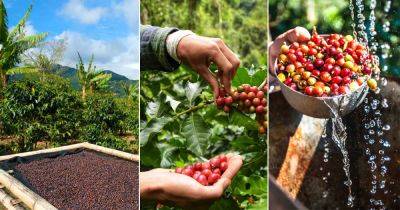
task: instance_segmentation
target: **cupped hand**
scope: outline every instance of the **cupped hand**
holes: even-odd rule
[[[214,201],[222,196],[224,191],[230,184],[233,178],[238,172],[242,165],[242,157],[238,155],[227,154],[228,162],[228,167],[219,180],[214,184],[210,186],[204,186],[191,177],[182,174],[176,173],[168,169],[155,169],[145,172],[141,172],[140,177],[140,193],[141,199],[150,200],[155,200],[162,204],[181,207],[183,208],[198,209],[208,209],[213,202]]]
[[[294,42],[301,42],[308,41],[311,37],[310,33],[304,28],[302,27],[297,27],[293,29],[291,29],[280,35],[270,44],[269,49],[269,67],[270,71],[273,71],[274,64],[276,59],[279,55],[280,53],[280,49],[284,42],[285,43],[290,44]]]
[[[231,81],[235,75],[238,67],[240,66],[240,61],[236,55],[225,44],[220,38],[212,38],[195,35],[190,35],[183,38],[179,43],[177,47],[177,55],[179,59],[183,61],[183,63],[189,66],[199,74],[204,79],[209,83],[212,88],[215,99],[219,94],[219,86],[222,85],[227,93],[231,93]],[[216,75],[212,73],[209,69],[211,63],[217,64],[218,70],[218,74]]]

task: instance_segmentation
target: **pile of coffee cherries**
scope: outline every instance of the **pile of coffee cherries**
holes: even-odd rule
[[[363,45],[359,43],[350,35],[344,36],[337,34],[332,34],[325,37],[319,36],[314,27],[313,35],[309,41],[300,43],[295,42],[290,45],[283,44],[281,47],[281,53],[278,58],[277,75],[278,79],[292,89],[310,96],[321,97],[327,97],[345,94],[356,90],[366,81],[370,88],[374,91],[377,87],[377,83],[374,79],[370,78],[373,68],[371,56]]]
[[[191,177],[197,181],[201,184],[205,186],[213,185],[215,183],[220,179],[222,174],[227,170],[228,166],[228,160],[226,156],[224,155],[220,155],[218,156],[213,158],[207,162],[203,162],[203,163],[198,162],[192,165],[188,165],[183,168],[176,168],[175,171],[177,173],[186,175]]]
[[[232,108],[236,108],[240,111],[247,113],[256,113],[256,118],[258,122],[259,126],[259,134],[265,134],[268,127],[268,111],[266,94],[268,94],[268,85],[263,86],[260,90],[257,86],[252,86],[248,84],[242,84],[237,89],[233,89],[231,95],[227,95],[225,91],[221,88],[219,96],[216,100],[216,103],[218,107],[222,109],[226,112],[231,112]]]

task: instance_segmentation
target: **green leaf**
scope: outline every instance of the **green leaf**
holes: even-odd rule
[[[151,166],[155,168],[161,167],[160,166],[161,156],[160,151],[153,141],[149,141],[149,143],[145,145],[146,146],[140,148],[140,164],[142,164],[146,166]]]
[[[208,146],[208,140],[210,136],[211,133],[209,128],[200,115],[192,113],[185,121],[182,130],[183,135],[186,137],[188,146],[188,150],[199,156],[203,155]]]
[[[158,98],[155,102],[149,102],[146,108],[146,115],[151,119],[161,117],[166,110],[169,109],[168,105],[164,102],[166,102],[166,98],[165,94],[160,94]]]
[[[156,118],[152,119],[147,123],[146,127],[141,130],[140,135],[140,145],[141,147],[147,144],[148,141],[151,135],[157,133],[161,132],[162,128],[168,123],[172,121],[172,118],[166,117],[162,118]]]
[[[242,126],[249,130],[258,130],[258,126],[257,122],[248,116],[240,112],[233,112],[230,119],[230,124],[240,126]]]
[[[219,210],[223,209],[236,210],[240,210],[240,209],[237,203],[232,199],[220,199],[216,201],[215,201],[213,205],[210,208],[210,210]]]
[[[252,175],[249,177],[243,175],[240,175],[236,176],[232,183],[230,187],[236,195],[237,194],[244,196],[247,195],[251,195],[255,196],[265,194],[268,192],[268,186],[267,178],[256,175]]]
[[[7,75],[23,74],[34,73],[39,71],[34,67],[28,66],[25,66],[21,67],[17,67],[7,70]]]
[[[239,68],[237,71],[236,75],[232,81],[232,85],[236,87],[237,87],[243,84],[249,84],[250,81],[251,83],[251,77],[250,77],[246,68]]]
[[[267,71],[265,70],[259,70],[255,72],[251,77],[252,78],[251,81],[251,85],[255,85],[257,86],[261,85],[266,78],[267,76]]]
[[[257,68],[253,74],[248,74],[251,72],[245,68],[239,68],[235,77],[232,82],[232,85],[237,87],[243,84],[248,84],[253,86],[257,86],[261,85],[267,76],[267,71],[263,68]]]
[[[189,101],[190,104],[199,96],[202,90],[202,89],[199,82],[195,83],[188,82],[185,88],[185,92],[186,96]]]
[[[166,99],[165,101],[169,103],[171,107],[174,111],[175,113],[177,108],[181,102],[174,99],[172,96],[168,95],[167,94]]]
[[[249,136],[246,136],[242,135],[244,136],[239,136],[239,137],[235,139],[230,143],[233,148],[240,149],[244,149],[252,146],[256,144],[254,138],[250,138]]]
[[[160,167],[165,168],[170,168],[173,164],[174,166],[174,155],[173,157],[175,150],[176,152],[178,148],[165,143],[160,143],[162,144],[158,144],[158,148],[161,152],[161,158]]]
[[[247,201],[246,210],[265,210],[269,208],[267,208],[268,204],[267,196],[264,196],[267,198],[262,198],[254,202],[256,203],[252,204],[249,204]]]

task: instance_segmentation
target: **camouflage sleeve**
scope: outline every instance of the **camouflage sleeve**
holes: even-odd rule
[[[164,28],[147,25],[141,25],[140,32],[140,66],[141,70],[171,71],[175,70],[179,67],[179,63],[176,61],[168,54],[166,46],[166,40],[168,35],[179,30],[176,28]]]

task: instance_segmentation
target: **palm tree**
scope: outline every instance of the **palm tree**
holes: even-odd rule
[[[82,99],[85,99],[87,94],[86,93],[88,87],[91,94],[96,90],[101,89],[105,89],[108,85],[108,81],[112,78],[110,77],[113,75],[104,73],[103,70],[96,70],[96,66],[93,66],[93,64],[94,56],[92,55],[86,70],[83,60],[81,56],[78,51],[78,55],[79,61],[77,65],[76,65],[79,81],[81,85],[82,89]]]
[[[21,60],[21,55],[26,51],[37,46],[47,35],[47,33],[43,33],[32,35],[26,35],[24,30],[32,9],[32,5],[29,7],[24,16],[14,28],[9,32],[7,13],[3,0],[0,0],[0,68],[1,88],[5,88],[8,83],[9,75],[24,73],[28,73],[36,71],[36,69],[29,66],[18,66]]]

